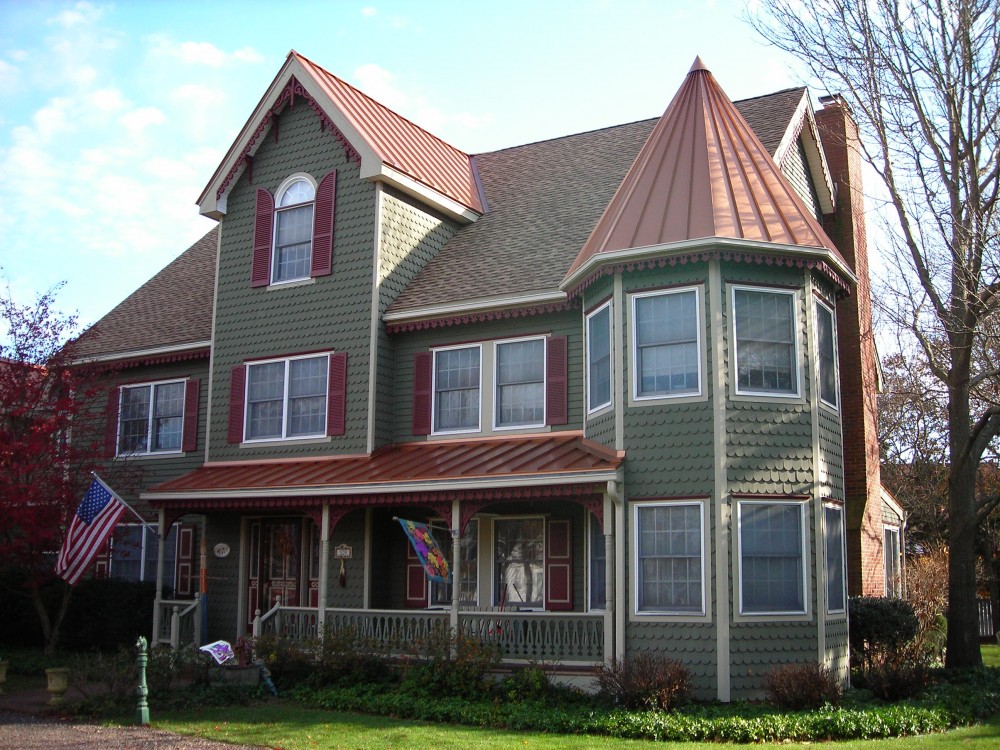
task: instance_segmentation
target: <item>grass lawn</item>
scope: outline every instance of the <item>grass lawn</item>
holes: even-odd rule
[[[277,701],[266,705],[201,710],[159,715],[152,709],[153,724],[156,728],[216,740],[290,750],[331,750],[343,748],[353,750],[425,750],[430,747],[439,750],[475,750],[481,748],[554,750],[564,748],[587,750],[641,750],[719,750],[719,743],[671,743],[613,739],[608,737],[563,735],[478,729],[353,714],[307,709]],[[830,750],[943,750],[959,747],[963,750],[995,750],[1000,744],[1000,717],[995,717],[989,724],[932,735],[891,740],[828,743]],[[785,750],[815,748],[817,743],[789,744],[752,746]]]
[[[990,667],[1000,667],[1000,645],[981,645],[981,654],[985,666]]]

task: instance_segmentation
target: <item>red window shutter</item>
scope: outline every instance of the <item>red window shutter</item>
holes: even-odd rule
[[[246,365],[239,365],[232,368],[228,426],[228,443],[241,443],[243,439],[244,427],[244,406],[246,375]]]
[[[428,604],[427,579],[422,565],[411,544],[407,538],[406,545],[404,606],[408,608],[425,608]]]
[[[175,566],[175,593],[178,598],[186,598],[193,597],[194,593],[195,531],[195,524],[180,524],[177,528],[177,552]]]
[[[316,193],[314,213],[313,243],[311,265],[311,277],[331,274],[334,244],[335,204],[336,182],[337,173],[334,169],[320,181]]]
[[[110,568],[111,548],[113,535],[99,548],[94,557],[93,568],[95,578],[100,579],[107,579],[110,575]]]
[[[120,389],[116,387],[109,390],[106,413],[105,457],[110,458],[114,457],[117,452],[118,424],[120,395]]]
[[[546,525],[545,598],[545,609],[553,611],[566,611],[573,609],[573,580],[571,546],[571,522],[567,520],[549,520]]]
[[[553,336],[548,338],[546,352],[547,359],[546,376],[546,425],[562,425],[568,423],[568,385],[567,338],[563,336]]]
[[[274,207],[274,198],[266,189],[256,189],[256,201],[253,248],[251,283],[252,287],[267,286],[270,282],[270,271],[273,235]]]
[[[196,379],[187,380],[185,392],[184,418],[183,431],[182,450],[186,452],[197,450],[199,406],[200,380]]]
[[[330,356],[328,382],[327,434],[331,436],[342,436],[345,432],[346,393],[346,376],[347,352],[338,352]]]
[[[431,434],[432,409],[432,393],[433,379],[432,375],[433,361],[433,352],[419,352],[414,357],[413,435],[427,435]]]

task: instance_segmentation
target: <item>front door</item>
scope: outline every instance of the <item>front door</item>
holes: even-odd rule
[[[275,604],[279,595],[283,606],[299,606],[299,579],[301,567],[301,521],[297,519],[281,519],[279,520],[263,520],[262,525],[262,560],[261,581],[263,597],[268,609]]]

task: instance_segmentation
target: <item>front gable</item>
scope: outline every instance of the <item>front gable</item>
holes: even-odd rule
[[[359,165],[362,178],[391,185],[459,221],[472,223],[485,211],[485,203],[471,157],[413,124],[293,51],[267,90],[197,201],[202,214],[219,219],[228,213],[228,197],[237,179],[245,173],[252,182],[255,158],[266,134],[280,139],[282,114],[303,100],[316,113],[321,128],[338,140],[351,159]]]

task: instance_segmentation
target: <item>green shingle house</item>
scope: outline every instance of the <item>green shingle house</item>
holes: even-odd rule
[[[879,486],[873,398],[876,376],[856,135],[847,105],[834,96],[816,113],[806,89],[791,89],[732,104],[699,59],[662,117],[476,155],[463,153],[292,51],[197,201],[218,225],[76,341],[77,356],[115,366],[107,407],[107,460],[130,462],[142,471],[144,488],[133,499],[160,525],[161,539],[138,526],[120,526],[98,573],[159,582],[153,639],[172,643],[272,632],[305,639],[342,626],[386,638],[417,638],[442,624],[497,643],[508,662],[544,661],[569,680],[610,659],[651,651],[685,663],[701,697],[727,700],[757,695],[771,665],[823,661],[847,679],[847,592],[881,593],[898,573],[898,545],[886,568],[883,530],[902,529],[901,513]],[[452,584],[428,582],[396,518],[428,522],[451,562]]]

